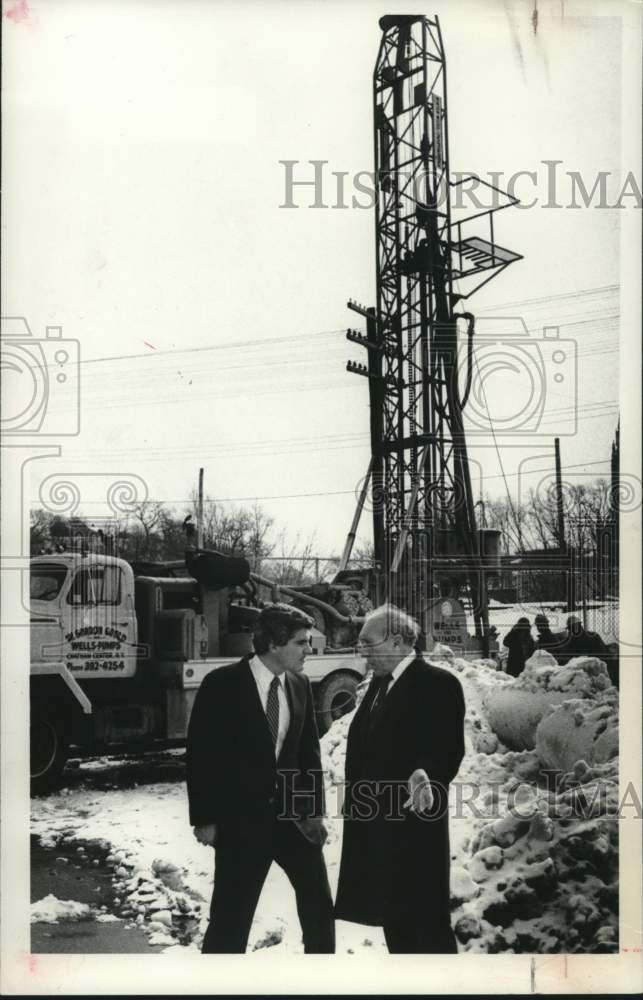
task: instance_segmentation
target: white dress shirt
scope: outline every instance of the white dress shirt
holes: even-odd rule
[[[265,665],[256,654],[250,661],[250,668],[256,683],[263,710],[266,712],[269,689],[274,677],[278,675],[279,683],[278,691],[279,713],[279,725],[275,751],[276,758],[278,757],[284,742],[290,724],[290,713],[285,686],[285,674],[275,675]]]

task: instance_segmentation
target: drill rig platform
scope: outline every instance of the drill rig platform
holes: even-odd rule
[[[379,20],[382,36],[373,76],[373,105],[376,206],[376,305],[367,308],[351,300],[347,306],[365,320],[366,332],[348,330],[347,338],[366,352],[366,364],[349,361],[346,369],[369,380],[371,459],[368,475],[372,497],[374,550],[379,583],[376,601],[387,600],[417,618],[429,643],[450,632],[444,617],[464,619],[458,596],[466,593],[470,597],[475,634],[464,641],[468,655],[488,656],[493,645],[488,620],[486,573],[500,565],[499,533],[477,527],[463,416],[472,381],[473,314],[464,307],[467,299],[521,256],[495,242],[494,215],[518,200],[494,187],[493,208],[456,221],[452,217],[453,191],[468,178],[450,179],[446,58],[438,19],[415,15],[388,15]]]

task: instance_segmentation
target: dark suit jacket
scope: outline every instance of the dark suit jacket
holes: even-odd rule
[[[260,836],[264,825],[274,817],[275,807],[298,821],[323,816],[324,802],[319,741],[315,722],[310,682],[305,675],[286,674],[286,689],[290,710],[290,724],[279,757],[276,762],[269,727],[247,657],[236,663],[219,668],[206,675],[197,693],[189,722],[187,741],[187,785],[191,825],[198,826],[212,823],[221,824],[228,830],[235,827],[253,836]]]
[[[449,932],[449,852],[447,799],[449,782],[455,777],[464,754],[464,701],[460,682],[450,673],[416,658],[389,690],[375,724],[369,734],[369,714],[375,691],[369,687],[350,726],[347,742],[343,845],[336,906],[336,918],[381,926],[387,921],[412,916]],[[421,818],[401,807],[408,796],[407,781],[416,768],[423,768],[431,780],[436,803],[432,818]]]

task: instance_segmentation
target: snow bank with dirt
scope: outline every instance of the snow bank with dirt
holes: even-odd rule
[[[456,783],[456,800],[451,819],[453,924],[462,950],[483,953],[510,952],[608,952],[618,950],[618,692],[609,685],[605,664],[593,658],[580,658],[561,669],[547,653],[540,652],[530,660],[522,677],[515,680],[497,672],[480,660],[474,665],[455,659],[441,664],[459,675],[467,702],[466,740],[467,752]],[[560,772],[547,778],[544,767]]]
[[[591,952],[616,950],[618,919],[617,847],[618,731],[616,691],[605,686],[602,662],[587,658],[563,668],[553,666],[547,653],[532,657],[524,676],[516,681],[497,669],[494,660],[464,661],[448,650],[432,650],[428,659],[459,677],[467,703],[465,759],[451,793],[451,833],[453,921],[461,952]],[[184,783],[161,782],[141,787],[97,790],[90,786],[99,770],[118,766],[108,759],[79,766],[86,785],[33,801],[32,831],[45,845],[94,843],[112,870],[116,912],[147,932],[153,944],[197,949],[206,925],[213,873],[213,851],[195,842],[189,825]],[[251,932],[248,950],[257,954],[303,951],[293,892],[283,872],[273,864],[261,896]],[[336,888],[342,837],[341,809],[346,739],[351,715],[336,722],[321,741],[323,764],[326,771],[329,838],[324,850],[332,890]],[[339,921],[337,927],[337,951],[345,953],[386,952],[382,930]],[[566,772],[557,787],[547,787],[541,772],[544,765]],[[529,697],[538,701],[538,712],[520,709]]]
[[[574,698],[596,699],[609,689],[613,691],[605,663],[593,657],[579,657],[572,660],[564,667],[559,666],[553,656],[546,651],[538,650],[527,662],[520,676],[501,689],[490,690],[486,698],[485,711],[493,730],[501,741],[514,750],[534,749],[536,741],[536,731],[539,724],[552,707]]]
[[[59,900],[52,893],[42,899],[31,904],[31,922],[36,922],[53,924],[62,921],[69,921],[88,920],[94,917],[94,910],[87,904],[71,900]]]
[[[617,757],[619,752],[618,715],[618,697],[616,689],[610,687],[603,697],[597,700],[573,699],[554,707],[543,717],[536,731],[536,748],[539,758],[545,766],[570,771],[578,761],[585,761],[591,764],[603,764]]]

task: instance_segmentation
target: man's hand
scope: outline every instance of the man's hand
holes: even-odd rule
[[[427,772],[422,769],[416,769],[410,777],[408,783],[409,797],[404,804],[404,808],[410,808],[410,812],[422,813],[431,809],[433,805],[434,798]]]
[[[319,846],[323,846],[328,837],[328,831],[322,818],[315,817],[299,820],[297,824],[305,837],[311,842]]]
[[[217,831],[216,824],[205,824],[207,825],[195,826],[193,829],[194,835],[198,842],[206,846],[214,847],[216,844],[216,835]]]

